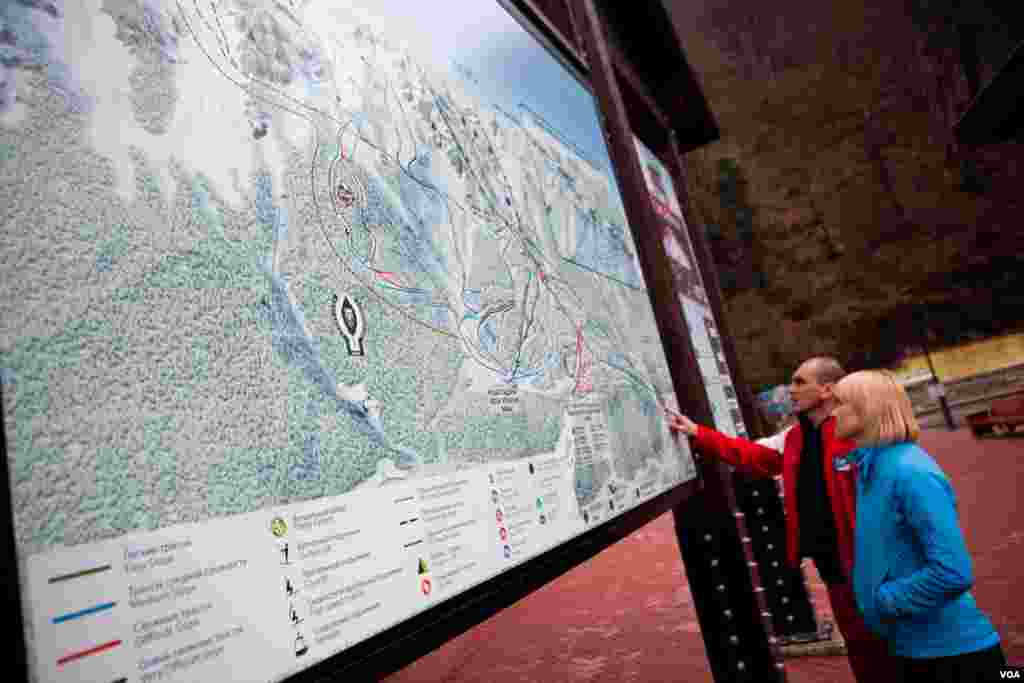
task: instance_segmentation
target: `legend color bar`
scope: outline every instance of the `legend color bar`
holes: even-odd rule
[[[115,640],[84,650],[66,655],[57,660],[58,667],[60,666],[85,657],[100,653],[121,645],[122,640]]]

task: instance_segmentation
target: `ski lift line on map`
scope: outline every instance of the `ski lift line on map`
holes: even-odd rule
[[[311,184],[314,207],[320,220],[320,232],[343,268],[373,296],[377,298],[380,302],[414,323],[439,334],[455,339],[460,338],[447,331],[428,324],[413,316],[409,315],[380,295],[362,280],[346,263],[326,231],[316,194],[316,157],[314,153],[311,172]],[[308,116],[285,105],[255,93],[232,77],[212,57],[202,43],[186,16],[179,0],[175,0],[183,22],[199,48],[207,59],[226,79],[248,95],[269,105],[291,113],[312,124],[315,138],[319,137],[317,126]],[[333,115],[310,105],[289,95],[270,83],[251,76],[250,80],[259,83],[282,98],[296,104],[300,107],[341,125],[345,123]],[[399,158],[395,163],[411,180],[427,190],[435,193],[465,211],[461,203],[430,184],[422,181],[403,167]],[[360,134],[357,129],[357,140],[365,142],[368,146],[390,159],[391,155]],[[628,287],[638,289],[613,277],[578,264],[574,264],[582,268],[616,281]],[[513,224],[501,214],[497,214],[496,218],[511,228]],[[516,217],[521,227],[521,219],[516,211]],[[315,143],[315,150],[319,150],[318,138]]]
[[[470,352],[470,358],[477,362],[483,367],[495,373],[501,378],[507,378],[516,374],[516,368],[508,368],[503,365],[500,359],[473,343],[463,335],[462,339]],[[481,336],[488,318],[511,310],[515,305],[515,301],[506,301],[496,306],[485,309],[484,317],[476,325],[478,341],[482,344]],[[484,361],[484,359],[490,361],[493,365]],[[469,315],[462,319],[465,321]]]
[[[460,237],[457,233],[450,209],[450,206],[446,212],[447,221],[450,231],[450,235],[449,239],[454,251],[459,273],[460,273],[462,289],[465,293],[467,279],[465,262],[459,245]]]
[[[592,364],[592,360],[585,360],[583,352],[583,342],[582,325],[578,325],[576,332],[576,366],[574,375],[575,379],[574,393],[586,393],[590,390],[588,387],[587,392],[582,392],[582,388],[589,385],[589,378],[584,379],[584,372],[589,370],[589,368]]]
[[[466,153],[459,136],[456,135],[446,111],[446,107],[442,106],[436,91],[429,81],[425,81],[426,89],[430,92],[434,99],[435,108],[436,107],[462,157],[468,161],[469,157]],[[511,185],[502,165],[498,163],[498,170],[501,175],[507,194],[511,194]],[[471,164],[467,164],[467,168],[473,176],[478,185],[482,187],[488,187],[477,174]]]
[[[485,327],[491,317],[507,312],[513,309],[515,305],[514,301],[501,302],[485,310],[479,316],[477,324],[477,337],[481,344],[483,344],[483,334],[487,331]],[[496,362],[500,364],[500,360],[492,356],[489,352],[483,351]]]
[[[603,169],[595,162],[590,159],[587,153],[584,152],[576,143],[569,139],[560,131],[551,124],[538,112],[537,112],[524,102],[520,102],[519,106],[527,110],[539,125],[543,129],[554,137],[560,142],[568,147],[582,160],[588,164],[599,173],[604,173]]]
[[[602,174],[606,172],[600,167],[585,153],[578,146],[552,125],[541,115],[524,102],[519,102],[518,106],[528,111],[538,122],[542,128],[571,150],[583,161],[589,165],[597,172]],[[526,138],[548,159],[552,158],[549,151],[532,137],[518,116],[507,111],[499,105],[494,105],[494,108],[510,120],[521,130],[526,134]]]
[[[207,59],[222,76],[241,90],[245,94],[264,103],[292,114],[313,124],[313,121],[308,116],[279,102],[274,101],[262,95],[255,93],[230,75],[210,54],[186,17],[186,13],[179,0],[176,1],[182,21],[195,41],[197,46]],[[293,103],[301,108],[322,116],[340,125],[345,123],[332,114],[307,104],[283,91],[273,83],[257,77],[246,75],[246,79],[259,84],[280,97]]]
[[[570,296],[574,297],[578,306],[582,307],[583,303],[576,292],[562,279],[554,276],[548,276],[544,281],[543,287],[548,293],[557,308],[573,326],[577,326],[575,320],[577,316],[573,315],[561,300],[561,299],[552,284],[557,284],[565,287],[567,292]],[[583,340],[583,346],[587,352],[593,354],[595,350],[591,349],[584,335]],[[571,375],[575,374],[567,368],[565,370]],[[539,295],[537,300],[535,300],[535,305],[539,300]]]
[[[353,195],[353,199],[358,203],[359,195],[354,195],[348,185],[351,185],[365,197],[366,193],[365,183],[360,182],[359,174],[354,174],[345,187],[334,175],[335,164],[332,164],[329,174],[329,186],[332,190],[332,199],[338,200],[333,191],[337,183],[339,193],[344,189],[348,194]],[[457,257],[461,264],[461,253],[458,247],[458,239],[454,232],[454,224],[452,220],[451,197],[433,188],[437,192],[437,196],[445,205],[445,214],[448,224],[452,227],[453,233],[452,238]],[[368,256],[368,262],[372,263],[375,259],[376,245],[377,240],[373,235],[373,231],[366,228],[370,244],[370,252]],[[403,169],[409,177],[418,180],[410,171]],[[343,149],[340,140],[341,131],[339,131],[339,149]],[[334,204],[337,212],[337,200]],[[351,239],[350,225],[348,233]],[[424,187],[428,186],[421,183]],[[458,207],[463,210],[461,206]]]
[[[371,230],[364,228],[366,233],[367,240],[366,255],[366,262],[368,266],[376,261],[378,242],[377,236]],[[353,246],[353,253],[354,251],[354,244]],[[350,239],[350,245],[351,243],[351,237]]]
[[[652,394],[660,403],[659,394],[656,389],[642,378],[625,368],[614,365],[603,360],[599,360],[598,362],[621,372],[637,386]]]
[[[641,388],[649,392],[658,400],[659,395],[656,389],[634,371],[628,368],[610,363],[603,360],[596,361],[621,372],[629,379]],[[584,325],[578,325],[577,329],[576,352],[576,370],[571,374],[579,380],[579,376],[581,368],[582,351],[587,351],[593,359],[596,355],[586,342],[586,336],[582,333]],[[593,365],[593,360],[588,361],[588,365]]]
[[[365,206],[367,202],[368,192],[365,182],[360,178],[358,173],[348,173],[343,177],[340,169],[348,166],[350,162],[345,158],[343,136],[350,123],[346,124],[338,129],[337,137],[338,153],[331,162],[328,171],[328,186],[331,190],[332,204],[338,217],[344,222],[346,232],[351,239],[352,222],[341,211],[351,209],[356,206]]]
[[[199,18],[207,27],[210,31],[216,34],[218,32],[211,23],[199,5],[198,0],[193,0],[193,5]],[[210,2],[211,8],[216,16],[217,10],[216,5],[212,2]]]
[[[255,92],[228,74],[223,67],[214,60],[186,17],[180,0],[175,0],[183,22],[199,48],[210,63],[227,80],[247,95],[270,106],[292,114],[310,123],[314,131],[316,130],[315,122],[309,116],[286,105],[272,100]],[[259,84],[268,90],[310,112],[321,116],[341,126],[345,123],[335,115],[308,104],[288,94],[272,83],[254,76],[245,76],[251,81]],[[415,182],[425,189],[433,192],[462,208],[461,204],[436,187],[424,182],[408,171],[401,163],[400,159],[393,159],[398,167]],[[357,132],[357,139],[389,159],[393,156]]]
[[[474,361],[482,367],[496,374],[499,378],[505,375],[508,371],[500,367],[500,362],[495,359],[496,367],[484,361],[489,359],[460,329],[459,334],[459,338],[470,360]]]
[[[550,295],[555,299],[560,308],[564,309],[565,307],[554,290],[553,285],[557,285],[564,288],[566,293],[575,299],[574,301],[577,306],[582,307],[584,302],[580,296],[575,292],[570,283],[558,276],[547,273],[543,280],[544,286],[548,290]]]
[[[410,293],[415,293],[419,292],[428,293],[428,290],[424,290],[417,288],[408,288],[403,285],[397,274],[389,271],[385,271],[370,267],[369,269],[374,272],[379,281],[385,281],[390,282],[392,286],[404,289],[408,289]],[[444,283],[438,282],[434,273],[428,272],[428,277],[433,283],[437,291],[444,291],[446,288]],[[372,247],[366,260],[371,261],[375,259],[377,239],[372,239]],[[422,265],[425,265],[419,261],[415,251],[411,254],[405,254]],[[373,238],[372,232],[368,235]]]
[[[400,98],[394,90],[386,73],[381,76],[386,99],[389,94],[398,105],[402,115],[402,120],[406,125],[410,139],[416,140],[411,128],[408,123],[408,118],[402,105]],[[398,139],[398,149],[395,154],[396,159],[401,166],[402,151],[404,146],[403,136],[398,129],[398,125],[394,124],[395,132]],[[413,144],[413,155],[409,162],[405,162],[410,166],[417,157],[415,150],[415,141]]]
[[[215,18],[221,39],[223,42],[223,52],[226,58],[237,68],[237,62],[231,54],[231,47],[223,27],[218,9],[212,2],[211,6]],[[197,1],[196,4],[197,11],[199,10]]]
[[[522,308],[522,318],[519,331],[516,354],[513,364],[513,374],[518,370],[520,359],[526,336],[532,323],[527,321],[526,310],[529,300],[530,285],[532,281],[532,271],[528,271],[527,281],[524,286]],[[531,313],[535,310],[535,304]]]
[[[407,131],[411,140],[415,141],[415,135],[408,121],[409,118],[402,103],[401,98],[390,84],[390,80],[385,77],[385,83],[386,89],[390,90],[392,95],[402,114],[402,118],[406,125]],[[413,155],[407,165],[411,166],[413,162],[419,158],[416,152],[416,145],[413,141]],[[401,136],[399,136],[399,141],[401,145]],[[399,159],[400,157],[401,147],[399,150]]]
[[[476,154],[476,158],[482,158],[489,161],[498,159],[493,142],[489,137],[484,126],[477,126],[478,130],[475,130],[472,138],[467,137],[467,142],[473,149]],[[512,194],[512,186],[499,160],[496,165],[502,177],[507,197]],[[480,131],[483,131],[484,137],[487,141],[487,148],[486,152],[476,143],[475,138]],[[453,138],[459,146],[460,152],[466,156],[462,145],[459,139],[452,130]]]
[[[600,271],[589,266],[583,264],[569,257],[563,257],[561,259],[578,267],[610,280],[636,291],[645,291],[644,288],[628,283],[614,276]]]
[[[230,46],[219,20],[215,6],[213,7],[218,26],[215,28],[204,15],[199,7],[197,0],[193,0],[197,14],[210,31],[215,34],[221,54],[234,66],[237,68],[237,62],[230,53]]]
[[[539,271],[551,270],[555,270],[553,261],[549,261],[546,255],[540,247],[533,243],[533,241],[516,230],[516,226],[508,226],[512,232],[519,240],[523,246],[522,253],[531,260],[535,270]],[[502,259],[511,273],[511,268],[502,254]],[[533,246],[533,250],[527,247]]]
[[[187,18],[179,0],[177,4],[183,21],[196,43],[207,59],[226,79],[248,95],[269,105],[293,114],[306,121],[314,123],[308,116],[286,106],[254,92],[233,78],[210,56],[209,52],[202,44]],[[320,115],[339,124],[345,123],[330,113],[315,107],[289,95],[272,83],[253,76],[246,76],[251,81],[256,82],[283,98],[292,102],[303,108]],[[425,189],[432,191],[454,203],[462,209],[461,204],[436,187],[422,181],[404,167],[400,159],[395,158],[396,165],[415,182],[419,184]],[[357,129],[357,142],[362,141],[372,148],[390,159],[393,156],[360,135]]]
[[[529,290],[533,274],[531,270],[528,274],[527,282],[524,288],[523,301],[523,320],[520,326],[519,340],[517,346],[516,357],[513,366],[513,374],[518,370],[523,348],[528,337],[530,329],[532,328],[537,305],[541,295],[540,287],[538,286],[537,292],[529,316],[526,313],[526,307],[529,301]]]
[[[315,152],[311,163],[310,178],[311,194],[314,206],[314,210],[318,218],[317,222],[322,236],[343,269],[372,296],[376,298],[380,303],[410,321],[435,333],[460,341],[461,337],[426,323],[411,315],[389,301],[371,286],[364,282],[362,277],[353,270],[342,256],[327,231],[317,197],[316,168],[317,159]],[[314,125],[314,151],[319,149],[319,135]]]

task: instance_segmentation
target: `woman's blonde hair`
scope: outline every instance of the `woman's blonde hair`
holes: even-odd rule
[[[906,441],[916,441],[920,434],[920,428],[913,411],[909,397],[904,389],[889,373],[878,371],[859,371],[846,376],[835,385],[833,392],[839,403],[850,405],[861,419],[863,431],[858,437],[859,443],[869,446],[877,446]]]

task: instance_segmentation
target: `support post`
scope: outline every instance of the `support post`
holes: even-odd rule
[[[717,463],[702,464],[703,490],[674,509],[676,531],[712,672],[716,681],[785,682],[785,672],[764,600],[742,512],[737,510],[728,468]],[[585,54],[602,125],[663,344],[671,353],[667,360],[678,400],[683,411],[706,423],[713,417],[681,309],[676,300],[672,273],[660,239],[656,239],[658,223],[635,148],[632,129],[615,72],[603,20],[595,0],[568,2],[577,43]]]
[[[19,572],[25,569],[19,565],[13,523],[0,525],[0,532],[8,536],[0,541],[0,548],[10,549],[0,559],[4,567],[0,577],[4,586],[3,590],[9,633],[7,668],[16,680],[23,672],[28,675],[27,660],[28,644],[24,627],[24,609],[20,587]],[[0,514],[12,515],[12,491],[9,485],[10,463],[6,440],[6,430],[0,424]],[[0,385],[0,405],[6,405],[3,401],[3,389]]]
[[[807,641],[826,637],[820,629],[802,568],[790,569],[785,558],[785,522],[783,501],[774,481],[756,480],[734,473],[732,480],[739,508],[745,513],[754,556],[761,570],[760,577],[764,586],[764,601],[771,618],[774,635],[782,639],[796,638]],[[691,220],[687,191],[685,163],[673,130],[669,135],[667,152],[668,166],[684,218],[685,229],[691,240],[710,308],[718,326],[724,354],[730,369],[740,408],[749,431],[757,436],[761,423],[752,392],[742,373],[724,307],[724,298],[709,242],[703,229]]]
[[[734,341],[725,315],[724,300],[711,249],[705,233],[693,223],[688,207],[685,167],[675,131],[669,131],[668,152],[669,161],[668,165],[685,222],[685,227],[693,246],[710,308],[715,319],[726,360],[729,366],[741,411],[748,430],[752,436],[768,436],[761,432],[762,421],[757,411],[755,399],[749,385],[744,379],[738,360]]]
[[[957,428],[946,397],[944,386],[937,374],[932,359],[928,343],[929,321],[927,307],[922,307],[922,313],[920,331],[922,347],[931,375],[931,379],[929,383],[929,393],[931,397],[939,402],[948,430],[953,431]]]

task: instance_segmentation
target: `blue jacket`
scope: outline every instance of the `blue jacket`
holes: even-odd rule
[[[911,658],[929,658],[951,656],[986,649],[999,643],[999,636],[968,591],[974,583],[971,561],[958,521],[955,498],[951,485],[937,463],[915,443],[906,442],[887,446],[858,448],[850,454],[857,466],[857,493],[853,579],[856,600],[869,628],[888,641],[893,655]]]

